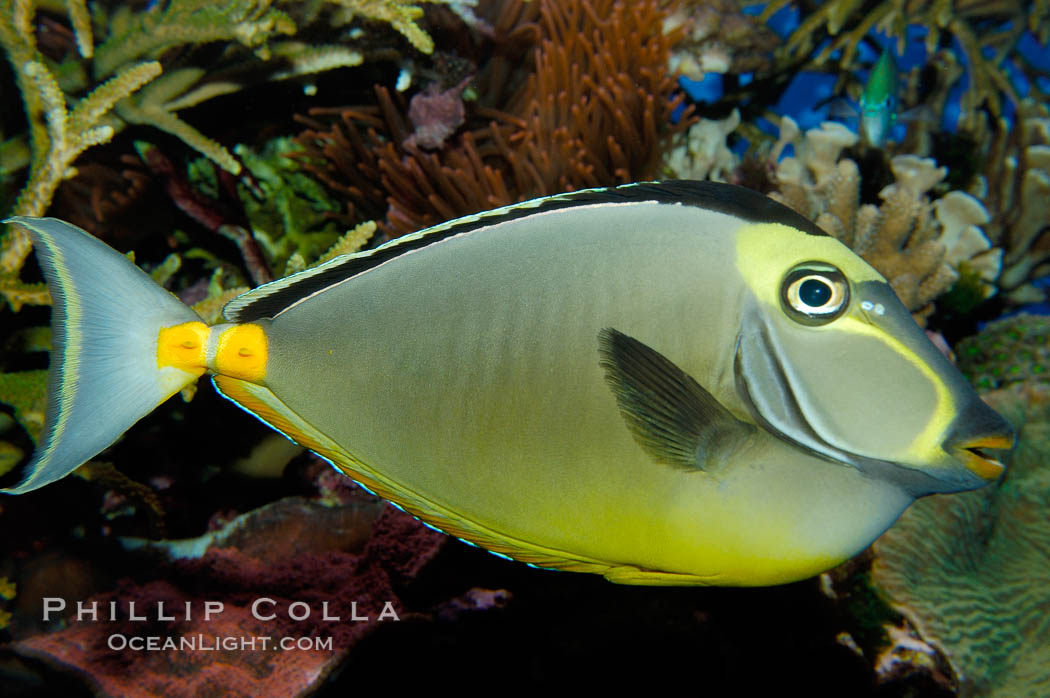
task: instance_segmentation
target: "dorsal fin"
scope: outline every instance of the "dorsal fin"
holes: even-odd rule
[[[224,307],[224,316],[230,322],[246,322],[273,317],[300,301],[401,255],[455,237],[511,220],[576,206],[603,204],[631,204],[651,201],[692,206],[720,212],[753,222],[774,222],[783,223],[815,235],[827,235],[803,216],[757,192],[739,186],[705,181],[673,180],[664,182],[646,182],[572,192],[534,199],[459,218],[395,239],[374,249],[338,257],[321,265],[262,286],[238,297]]]

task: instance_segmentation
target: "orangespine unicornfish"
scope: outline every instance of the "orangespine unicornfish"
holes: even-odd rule
[[[64,476],[109,445],[152,408],[207,372],[220,392],[285,435],[330,460],[340,471],[436,528],[493,551],[536,566],[598,573],[619,584],[760,585],[788,582],[814,575],[856,554],[884,531],[917,496],[978,488],[1004,471],[993,451],[1012,447],[1012,428],[983,402],[914,322],[881,275],[846,247],[792,210],[747,189],[708,182],[671,181],[595,189],[541,198],[444,223],[262,286],[231,301],[224,310],[225,323],[210,327],[116,251],[59,219],[13,218],[31,234],[54,299],[54,344],[45,432],[22,483],[7,492],[28,492]]]

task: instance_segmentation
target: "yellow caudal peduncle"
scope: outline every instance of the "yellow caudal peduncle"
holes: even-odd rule
[[[207,326],[203,322],[195,321],[160,329],[156,356],[158,368],[173,367],[198,376],[209,370],[215,373],[255,383],[261,383],[265,377],[266,364],[268,355],[265,330],[257,324]]]
[[[198,376],[202,375],[207,369],[207,350],[210,328],[201,321],[193,321],[161,329],[158,336],[157,355],[157,368],[173,367]]]
[[[221,330],[217,343],[212,368],[216,373],[260,384],[265,377],[268,354],[267,338],[264,329],[259,325],[251,323],[215,329]]]

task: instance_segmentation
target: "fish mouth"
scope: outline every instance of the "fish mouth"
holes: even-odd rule
[[[992,435],[980,437],[951,445],[951,451],[963,464],[966,468],[983,480],[990,481],[998,479],[1007,468],[1000,460],[1000,455],[991,451],[1009,451],[1014,445],[1014,435]]]

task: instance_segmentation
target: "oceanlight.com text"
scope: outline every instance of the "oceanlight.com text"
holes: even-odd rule
[[[265,651],[290,651],[294,650],[309,651],[333,651],[333,637],[284,637],[262,636],[222,636],[199,634],[190,634],[179,636],[150,636],[126,635],[117,633],[109,636],[107,642],[109,649],[116,651]]]

